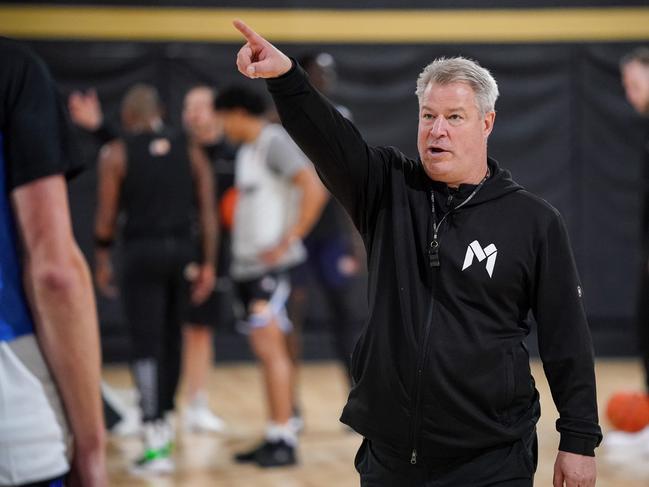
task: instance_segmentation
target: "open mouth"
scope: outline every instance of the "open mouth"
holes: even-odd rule
[[[448,152],[448,151],[439,147],[430,147],[428,150],[430,154],[437,155],[442,154]]]

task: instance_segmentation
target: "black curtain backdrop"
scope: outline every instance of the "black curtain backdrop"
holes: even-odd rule
[[[326,50],[337,60],[339,78],[335,99],[352,110],[356,123],[370,144],[396,146],[413,157],[416,153],[417,102],[414,92],[416,78],[421,69],[435,57],[461,55],[473,58],[492,71],[500,86],[495,129],[490,140],[490,154],[511,171],[517,181],[558,208],[567,222],[583,283],[588,312],[598,354],[635,353],[633,317],[639,261],[640,182],[644,123],[626,103],[617,67],[620,57],[638,45],[630,43],[554,43],[550,44],[376,45],[278,45],[293,57],[307,51]],[[77,88],[96,87],[109,118],[117,119],[120,97],[135,82],[150,82],[158,87],[167,105],[168,123],[178,127],[183,95],[192,86],[203,82],[219,86],[234,83],[248,83],[262,91],[263,81],[247,81],[237,73],[234,63],[239,44],[83,42],[37,41],[29,43],[50,66],[64,93]],[[92,261],[92,223],[95,201],[95,171],[96,145],[80,132],[83,152],[90,169],[72,184],[71,193],[75,230],[84,250]],[[118,303],[99,300],[104,337],[119,337],[117,350],[107,350],[108,357],[119,357],[125,333]],[[241,352],[228,352],[243,341],[228,330],[218,331],[225,336],[217,353],[226,358],[240,358]],[[315,305],[308,321],[318,331],[327,317],[325,310]],[[307,356],[323,348],[307,344]],[[561,3],[600,5],[607,3],[574,1]]]

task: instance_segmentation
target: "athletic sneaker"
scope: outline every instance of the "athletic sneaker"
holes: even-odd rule
[[[183,426],[186,431],[196,432],[221,433],[225,431],[226,425],[224,421],[210,410],[207,403],[206,395],[200,394],[185,408],[183,419]]]
[[[296,435],[300,434],[304,431],[305,423],[301,411],[298,407],[294,406],[292,415],[289,419],[289,425]]]
[[[167,421],[163,420],[144,423],[143,428],[144,450],[140,458],[135,463],[131,469],[131,474],[144,476],[149,475],[154,475],[169,474],[174,472],[175,466],[172,458],[173,446],[172,438],[173,434],[171,427]]]
[[[282,439],[273,442],[266,440],[260,445],[252,450],[235,455],[235,461],[239,463],[255,463],[260,466],[266,468],[273,467],[290,466],[296,464],[295,448]]]

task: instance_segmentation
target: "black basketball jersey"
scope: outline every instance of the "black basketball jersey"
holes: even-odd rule
[[[121,208],[126,219],[123,230],[124,239],[168,237],[191,238],[192,214],[196,211],[195,195],[187,141],[183,134],[167,132],[145,133],[125,137],[126,155],[126,174],[121,193]]]

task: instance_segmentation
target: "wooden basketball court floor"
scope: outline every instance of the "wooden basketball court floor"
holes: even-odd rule
[[[346,388],[341,371],[333,361],[305,364],[301,372],[301,398],[306,424],[299,448],[299,465],[295,467],[266,470],[254,466],[234,464],[231,459],[233,453],[254,444],[259,439],[264,427],[265,408],[260,374],[254,364],[218,365],[209,373],[210,405],[230,426],[223,435],[185,434],[180,427],[175,456],[177,471],[173,476],[141,479],[130,476],[127,471],[129,461],[139,453],[139,442],[135,439],[110,438],[108,448],[108,466],[112,486],[211,487],[338,487],[359,485],[358,477],[353,465],[353,458],[362,438],[337,421],[346,397]],[[534,362],[533,371],[542,400],[542,416],[539,426],[539,463],[535,485],[542,487],[551,486],[553,467],[558,439],[554,426],[556,413],[540,363]],[[631,454],[621,460],[607,459],[600,448],[598,455],[598,487],[649,487],[649,455]],[[642,376],[639,364],[632,360],[607,360],[597,361],[598,393],[602,426],[606,432],[609,427],[604,416],[606,401],[615,390],[626,389],[641,390]],[[109,366],[104,369],[104,380],[116,387],[130,387],[132,382],[125,366]]]

